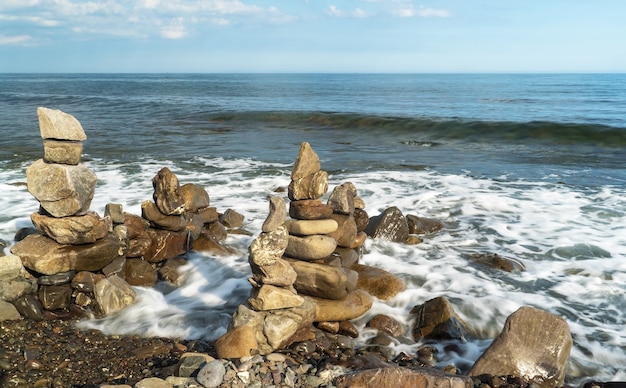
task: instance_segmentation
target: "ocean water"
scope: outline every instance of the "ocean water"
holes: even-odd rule
[[[235,209],[246,216],[245,227],[253,236],[233,235],[227,241],[238,253],[226,258],[190,252],[185,285],[177,290],[137,288],[139,301],[119,315],[86,323],[105,332],[215,339],[224,332],[234,309],[249,295],[247,247],[259,231],[269,208],[267,196],[289,183],[291,167],[302,141],[308,141],[320,156],[322,167],[330,173],[330,187],[353,181],[371,216],[395,205],[405,213],[440,219],[446,227],[415,247],[368,239],[362,262],[392,271],[406,281],[408,289],[389,301],[376,301],[371,311],[355,322],[362,330],[362,341],[374,335],[363,326],[376,313],[390,314],[411,328],[410,308],[436,296],[446,296],[478,337],[453,352],[439,351],[440,365],[454,364],[465,372],[501,329],[507,316],[523,305],[542,308],[566,319],[574,339],[566,382],[577,387],[589,380],[626,380],[626,74],[405,75],[325,74],[295,75],[231,74],[201,75],[159,74],[4,74],[0,76],[0,193],[0,238],[11,243],[17,229],[31,225],[29,217],[39,206],[25,189],[25,168],[43,154],[35,108],[42,105],[75,115],[87,132],[83,160],[99,177],[91,209],[103,214],[106,202],[122,203],[126,211],[140,215],[140,203],[152,196],[151,179],[161,167],[168,166],[182,182],[205,186],[218,210]],[[508,274],[482,266],[469,259],[473,253],[495,253],[522,261],[527,271]],[[396,345],[396,351],[415,351],[418,345]]]

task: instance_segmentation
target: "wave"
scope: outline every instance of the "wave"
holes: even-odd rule
[[[626,128],[613,127],[601,124],[538,121],[520,122],[470,120],[454,118],[399,117],[350,113],[261,111],[263,112],[231,112],[209,115],[209,120],[213,123],[245,126],[263,123],[274,127],[289,129],[297,127],[303,129],[355,131],[363,135],[369,134],[378,135],[406,135],[419,136],[421,141],[430,142],[461,141],[490,142],[540,142],[562,144],[587,144],[596,146],[615,147],[626,146]]]

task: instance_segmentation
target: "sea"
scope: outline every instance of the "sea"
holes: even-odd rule
[[[291,168],[302,142],[309,142],[329,175],[329,187],[352,181],[372,217],[394,205],[404,213],[441,220],[444,230],[423,237],[423,243],[411,246],[368,238],[361,262],[390,271],[405,280],[407,289],[388,301],[376,300],[368,313],[354,322],[361,332],[361,345],[375,334],[364,325],[376,314],[389,314],[404,324],[408,334],[414,319],[409,310],[431,298],[446,296],[477,338],[453,347],[438,345],[438,367],[452,364],[466,372],[502,328],[506,317],[522,306],[534,306],[566,319],[574,339],[565,384],[578,387],[589,381],[626,381],[626,74],[0,74],[0,238],[11,247],[17,229],[32,226],[29,215],[38,210],[38,203],[25,189],[25,169],[43,154],[36,109],[41,106],[61,110],[76,117],[87,132],[82,162],[96,173],[98,181],[91,209],[102,215],[106,203],[120,203],[128,213],[141,214],[140,202],[152,198],[152,178],[163,166],[171,169],[182,183],[203,185],[219,212],[232,208],[245,216],[245,234],[230,235],[226,241],[237,253],[223,258],[190,251],[183,273],[186,282],[176,290],[162,283],[153,288],[137,287],[137,302],[119,314],[83,324],[109,333],[214,340],[224,333],[236,306],[245,301],[250,290],[247,248],[259,232],[269,209],[268,197],[289,184]],[[493,253],[522,262],[526,271],[509,273],[477,263],[471,255]],[[415,352],[420,345],[398,341],[393,351]]]

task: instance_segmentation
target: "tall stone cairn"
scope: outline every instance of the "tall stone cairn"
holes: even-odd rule
[[[239,306],[233,317],[227,332],[215,344],[220,358],[238,358],[255,354],[267,354],[296,342],[306,340],[312,335],[311,330],[314,323],[323,329],[337,333],[340,329],[340,320],[345,322],[363,315],[372,305],[372,298],[365,292],[357,289],[358,273],[347,268],[357,262],[359,256],[356,250],[365,240],[365,233],[358,231],[353,215],[356,192],[353,185],[345,184],[334,190],[329,199],[329,204],[323,204],[321,198],[328,191],[328,173],[321,170],[318,156],[305,141],[301,146],[292,171],[288,194],[290,203],[288,220],[285,200],[280,197],[270,197],[269,214],[262,226],[262,232],[249,246],[249,261],[253,277],[248,278],[252,288],[248,302]],[[354,327],[347,323],[349,333],[356,333]]]

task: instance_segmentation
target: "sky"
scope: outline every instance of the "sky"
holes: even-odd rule
[[[153,73],[328,72],[384,73],[533,72],[626,72],[626,1],[620,0],[325,0],[0,0],[0,72],[50,73],[59,72]]]

